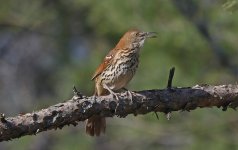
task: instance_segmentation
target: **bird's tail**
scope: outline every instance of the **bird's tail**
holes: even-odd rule
[[[105,133],[106,127],[106,121],[105,117],[102,117],[98,115],[94,115],[92,116],[88,119],[86,120],[86,124],[85,129],[87,134],[91,136],[97,135],[95,136],[100,136],[101,133]],[[99,94],[97,89],[95,89],[95,91],[94,95],[96,96],[101,95],[105,95],[107,91],[105,90],[100,91],[100,92]]]
[[[105,133],[106,125],[106,121],[105,117],[100,117],[99,115],[95,115],[86,120],[86,127],[85,129],[87,134],[91,136],[97,135],[95,136],[100,136],[101,133]]]

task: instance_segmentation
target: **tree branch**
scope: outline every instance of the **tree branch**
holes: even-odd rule
[[[156,90],[148,90],[136,92],[133,92],[133,103],[130,99],[126,92],[118,94],[120,100],[118,101],[114,100],[112,95],[96,97],[95,96],[89,97],[84,96],[80,97],[74,96],[71,100],[48,107],[39,111],[13,117],[5,117],[3,114],[0,121],[0,141],[6,141],[23,136],[36,134],[43,131],[60,128],[60,129],[66,125],[72,125],[76,126],[79,121],[83,121],[95,114],[99,114],[105,117],[111,117],[116,116],[121,117],[125,117],[130,114],[145,114],[151,112],[162,112],[166,113],[172,111],[185,110],[189,111],[198,108],[217,106],[218,108],[223,107],[223,111],[228,107],[235,109],[238,105],[238,85],[221,85],[217,86],[203,85],[197,85],[193,87],[179,88]]]

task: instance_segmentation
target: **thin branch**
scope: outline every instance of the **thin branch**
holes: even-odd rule
[[[75,99],[79,98],[79,99],[83,98],[83,97],[82,93],[77,90],[75,86],[73,86],[73,88],[74,98],[72,99],[74,99],[77,98]]]
[[[167,88],[172,88],[172,83],[174,75],[175,69],[175,67],[172,67],[170,70],[168,81]]]
[[[170,69],[169,76],[167,85],[167,89],[168,89],[172,91],[172,83],[175,71],[175,67],[173,67]],[[165,111],[166,117],[169,121],[171,117],[171,112],[169,111]],[[156,111],[154,111],[156,117],[159,121],[159,117]]]
[[[36,134],[43,131],[60,128],[60,129],[66,125],[72,125],[76,126],[79,121],[83,121],[95,114],[107,117],[111,117],[116,116],[121,117],[125,117],[130,114],[145,114],[151,112],[164,112],[164,113],[172,111],[185,110],[189,111],[198,108],[217,106],[218,108],[223,107],[223,111],[228,107],[235,109],[238,105],[238,85],[222,85],[218,86],[202,85],[198,85],[193,87],[179,88],[173,88],[173,90],[168,89],[160,90],[148,90],[136,92],[133,92],[133,103],[131,100],[126,91],[117,95],[121,99],[117,102],[112,95],[102,96],[98,97],[92,96],[93,97],[73,98],[63,103],[60,103],[39,111],[13,117],[3,117],[5,121],[0,121],[0,141],[6,141],[23,136]]]

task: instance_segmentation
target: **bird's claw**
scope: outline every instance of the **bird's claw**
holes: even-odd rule
[[[93,99],[93,103],[97,103],[96,96],[97,95],[93,95],[92,97]]]
[[[130,101],[131,99],[131,103],[133,103],[133,97],[132,92],[128,90],[127,93],[129,96]]]
[[[118,102],[119,100],[119,98],[116,93],[110,93],[114,96],[112,97],[115,97]]]
[[[123,91],[124,89],[127,93],[128,96],[129,94],[129,98],[133,104],[133,97],[132,93],[134,92],[127,90],[129,89],[123,88]]]

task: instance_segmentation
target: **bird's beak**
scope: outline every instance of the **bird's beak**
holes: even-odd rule
[[[148,38],[156,38],[157,37],[157,33],[155,32],[145,32],[145,36]]]

